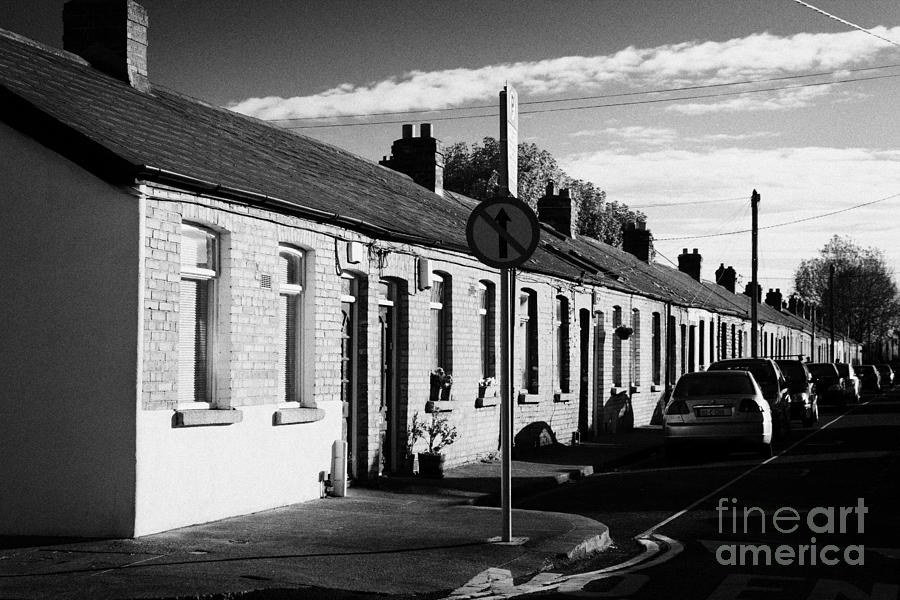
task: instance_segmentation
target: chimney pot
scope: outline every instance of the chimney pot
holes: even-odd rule
[[[429,123],[422,123],[420,127],[420,137],[425,138],[429,138],[433,137],[432,129],[432,125]]]
[[[693,252],[691,253],[695,254],[698,254],[698,250],[697,248],[693,248]]]
[[[402,124],[402,139],[408,139],[414,137],[414,124]]]

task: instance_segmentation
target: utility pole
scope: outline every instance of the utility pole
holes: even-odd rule
[[[751,355],[754,359],[758,357],[758,279],[758,207],[760,200],[760,195],[754,188],[751,198],[752,220],[752,259],[751,263],[752,277],[751,288],[752,286],[751,303]]]
[[[832,262],[829,267],[829,298],[830,344],[830,362],[835,363],[835,323],[834,300],[834,288],[835,266]]]

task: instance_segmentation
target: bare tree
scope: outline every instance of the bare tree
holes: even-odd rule
[[[881,250],[874,248],[864,248],[856,244],[851,238],[836,235],[821,249],[818,257],[802,261],[795,272],[795,290],[806,301],[819,306],[825,323],[830,322],[832,308],[831,303],[830,267],[834,266],[833,312],[836,331],[848,333],[854,339],[865,342],[869,342],[887,335],[900,324],[900,300],[896,283]]]

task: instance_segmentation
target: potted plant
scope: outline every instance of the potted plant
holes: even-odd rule
[[[403,471],[406,474],[414,474],[416,470],[416,457],[414,448],[417,441],[424,438],[424,421],[420,420],[418,412],[415,412],[412,421],[409,425],[407,432],[406,454],[404,458]]]
[[[482,398],[493,397],[497,395],[496,389],[494,389],[495,377],[486,377],[479,380],[478,385],[478,398]]]
[[[452,376],[439,367],[430,373],[430,401],[448,401],[452,399],[451,391],[453,382]]]
[[[430,422],[426,421],[423,425],[423,437],[427,440],[428,446],[426,451],[418,453],[419,465],[419,474],[424,477],[437,478],[443,478],[445,457],[441,451],[456,441],[459,435],[457,428],[449,423],[447,417],[432,413],[432,418]]]

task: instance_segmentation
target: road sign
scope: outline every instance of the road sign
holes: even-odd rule
[[[487,265],[499,268],[516,268],[530,258],[538,244],[540,235],[540,228],[537,218],[531,208],[525,203],[514,198],[483,201],[473,210],[467,222],[466,233],[469,247],[478,259]]]
[[[518,174],[517,170],[518,150],[518,97],[515,88],[507,83],[500,95],[500,134],[501,156],[501,189],[507,191],[510,196],[517,197],[517,186]]]

